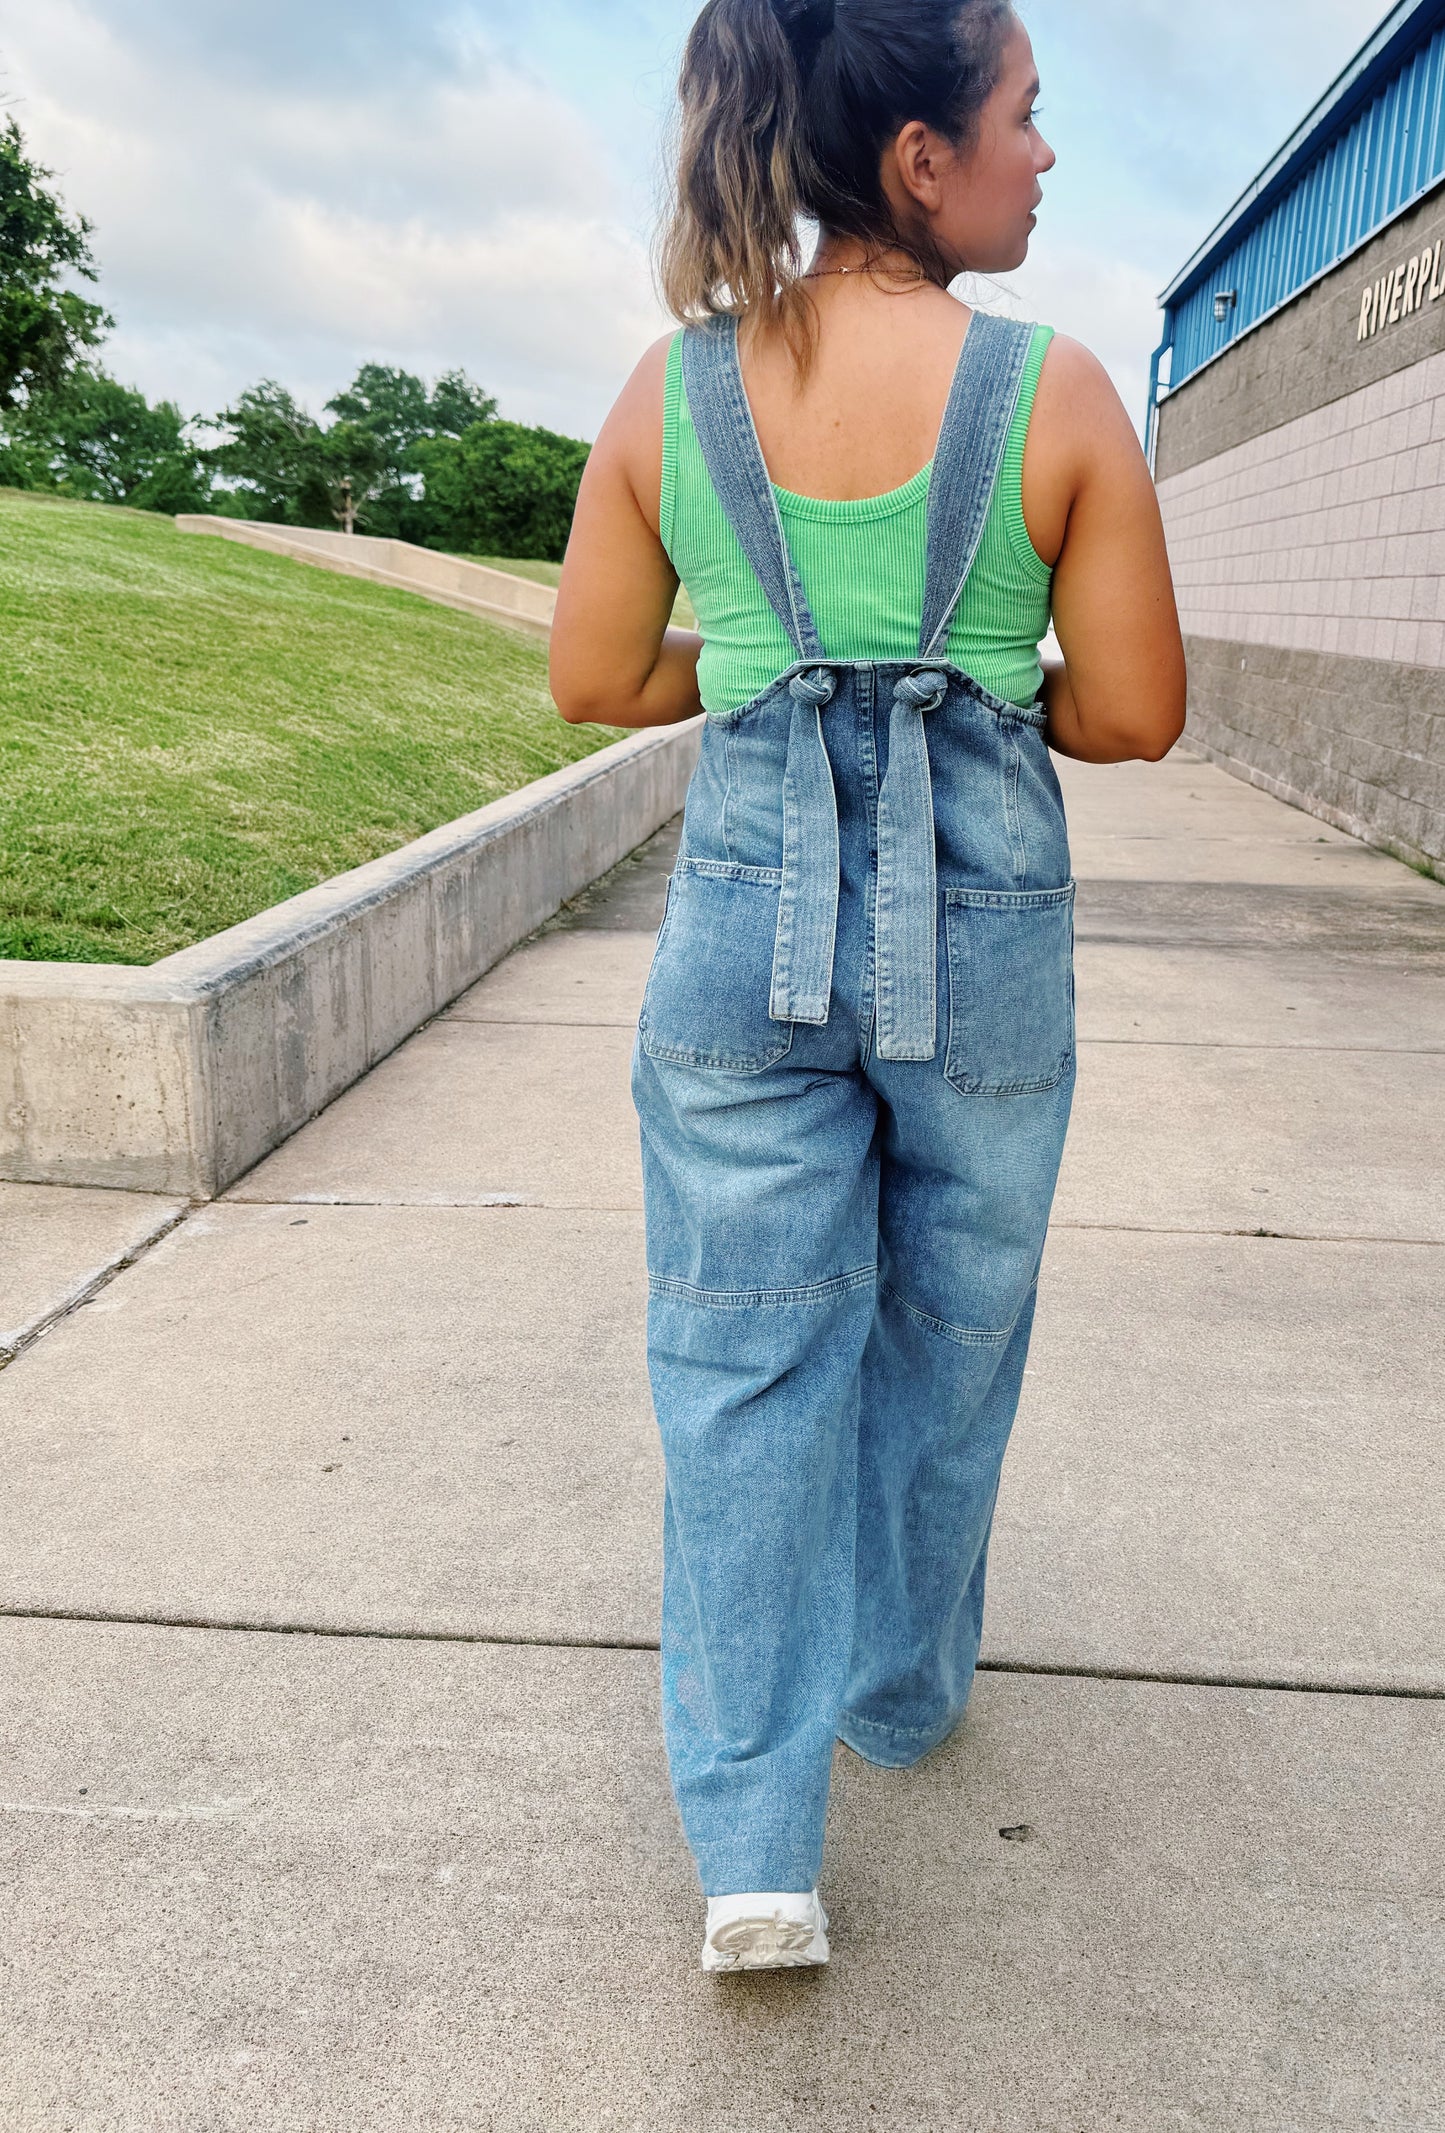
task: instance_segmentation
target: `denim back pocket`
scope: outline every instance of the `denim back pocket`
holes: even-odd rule
[[[640,1046],[652,1058],[695,1067],[739,1073],[758,1073],[784,1056],[792,1044],[793,1024],[770,1019],[771,976],[781,888],[781,870],[716,861],[680,859],[671,880],[665,914],[644,998],[639,1027]]]
[[[959,888],[945,889],[945,915],[950,1011],[945,1077],[964,1094],[1019,1095],[1055,1088],[1073,1063],[1075,1032],[1073,972],[1073,910],[1075,886],[1072,881],[1062,888],[1042,891],[1011,891]]]

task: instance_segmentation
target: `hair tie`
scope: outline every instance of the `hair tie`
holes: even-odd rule
[[[774,9],[780,14],[786,34],[794,41],[801,40],[815,47],[835,31],[837,0],[796,0],[790,5],[784,0],[784,6]]]

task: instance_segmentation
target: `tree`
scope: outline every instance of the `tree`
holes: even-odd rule
[[[590,446],[546,429],[495,419],[471,424],[459,437],[438,436],[417,446],[417,457],[423,471],[430,544],[462,552],[560,560],[565,550],[582,473]]]
[[[490,421],[497,416],[497,401],[473,381],[464,370],[456,369],[440,375],[432,391],[430,405],[431,429],[434,434],[460,437],[476,423]]]
[[[227,479],[230,486],[216,499],[224,511],[268,522],[323,527],[335,525],[343,519],[342,482],[349,477],[358,496],[375,479],[383,460],[377,440],[357,423],[339,422],[326,431],[276,380],[265,380],[241,393],[237,402],[214,419],[217,427],[229,433],[205,454],[208,465]]]
[[[30,158],[13,115],[0,130],[0,410],[11,411],[33,394],[56,390],[86,348],[95,346],[113,322],[102,307],[63,285],[67,277],[97,279],[89,245],[90,225],[84,218],[71,216],[48,186],[53,174]]]
[[[354,438],[369,437],[380,457],[375,476],[364,489],[351,474],[359,520],[366,532],[416,540],[424,539],[429,528],[420,500],[421,482],[416,453],[419,445],[436,434],[459,434],[476,422],[493,418],[497,403],[461,371],[445,373],[430,392],[421,376],[370,362],[361,367],[351,385],[325,404],[338,419],[331,433],[334,455],[355,454]]]
[[[99,368],[80,363],[53,390],[31,392],[24,409],[11,421],[9,455],[21,486],[54,489],[73,497],[171,513],[204,509],[209,487],[199,450],[179,409],[171,402],[149,403],[143,393],[122,385]]]
[[[227,485],[213,498],[213,508],[264,521],[316,526],[344,523],[344,483],[362,531],[466,551],[560,559],[569,531],[588,445],[555,433],[497,419],[495,400],[459,369],[446,373],[430,389],[422,378],[397,368],[368,362],[325,406],[335,419],[324,427],[275,380],[262,380],[214,419],[224,438],[203,457]]]

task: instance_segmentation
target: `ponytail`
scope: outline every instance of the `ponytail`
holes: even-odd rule
[[[911,119],[921,119],[959,145],[971,140],[982,108],[998,82],[1003,42],[1013,18],[1010,0],[707,0],[685,44],[680,80],[676,194],[659,244],[659,282],[665,302],[679,320],[694,321],[723,313],[764,315],[781,325],[802,371],[811,359],[815,316],[804,285],[798,220],[810,216],[831,232],[909,251],[927,276],[945,285],[952,273],[924,228],[900,230],[882,189],[879,166],[885,144]]]
[[[800,80],[797,62],[771,0],[708,0],[686,43],[679,85],[680,122],[676,201],[660,247],[660,279],[664,300],[680,320],[698,319],[718,312],[781,311],[795,319],[804,310],[798,225],[803,195]]]

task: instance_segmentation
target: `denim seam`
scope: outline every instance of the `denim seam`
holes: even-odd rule
[[[727,861],[733,862],[733,854],[729,825],[733,780],[733,729],[729,726],[723,731],[724,789],[721,814],[721,840]]]
[[[862,1718],[850,1712],[843,1712],[843,1723],[849,1727],[876,1733],[899,1739],[922,1739],[940,1735],[940,1727],[936,1725],[929,1727],[911,1728],[891,1726]],[[941,1738],[954,1730],[958,1722],[956,1718],[945,1722]]]
[[[955,1091],[964,1097],[994,1097],[1005,1098],[1047,1094],[1058,1088],[1075,1064],[1072,1046],[1064,1056],[1057,1072],[1047,1077],[1024,1081],[1007,1083],[979,1081],[965,1073],[950,1073],[945,1066],[945,1078]]]
[[[786,1056],[792,1045],[793,1025],[784,1025],[787,1033],[775,1047],[771,1047],[761,1056],[727,1057],[704,1053],[696,1048],[667,1047],[652,1037],[649,1023],[645,1016],[639,1024],[639,1042],[644,1053],[652,1060],[693,1070],[732,1074],[745,1077],[763,1074]]]
[[[1072,881],[1059,888],[1031,890],[993,890],[956,886],[944,886],[945,905],[960,907],[1015,909],[1045,908],[1051,905],[1066,905],[1074,898],[1075,885]]]
[[[1023,1303],[1012,1322],[1002,1330],[980,1329],[959,1327],[925,1312],[905,1298],[889,1282],[880,1282],[880,1288],[897,1303],[900,1308],[922,1326],[957,1345],[998,1347],[1005,1344],[1014,1331],[1023,1308]],[[1024,1302],[1037,1284],[1037,1275],[1026,1291]]]
[[[1028,864],[1019,805],[1019,788],[1021,760],[1017,734],[1010,729],[1003,737],[1004,761],[1002,768],[1004,811],[1015,875],[1021,880],[1027,879]]]
[[[771,887],[780,886],[782,879],[782,869],[751,865],[730,859],[718,861],[688,856],[677,861],[677,871],[713,878],[743,881]]]
[[[651,1294],[676,1296],[709,1308],[727,1309],[772,1308],[819,1303],[873,1284],[878,1277],[875,1266],[860,1269],[824,1282],[791,1289],[734,1290],[716,1291],[703,1289],[673,1277],[654,1275],[648,1277]]]

